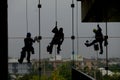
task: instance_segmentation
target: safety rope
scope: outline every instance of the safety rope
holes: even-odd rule
[[[106,36],[108,36],[108,33],[107,35],[108,31],[107,25],[108,27],[107,23],[108,17],[108,8],[107,1],[105,1],[106,9],[105,7],[106,11],[106,16],[105,14],[106,18]],[[108,75],[108,46],[106,44],[106,67],[105,67],[107,75]]]
[[[57,0],[55,0],[55,26],[58,27],[57,24],[58,23],[57,20]],[[54,56],[55,60],[53,66],[54,64],[54,70],[56,70],[57,69],[56,64],[56,58],[57,54],[56,56],[57,52],[57,46],[55,44],[55,58]]]
[[[38,10],[39,20],[39,36],[41,39],[40,39],[39,44],[39,80],[40,80],[41,76],[41,40],[42,39],[41,35],[41,19],[39,18],[41,18],[40,14],[41,16],[40,11],[41,6],[42,8],[40,0],[39,1],[38,6],[39,12]]]
[[[72,0],[71,9],[72,7],[72,37],[71,35],[72,43],[72,55],[73,59],[72,66],[74,66],[74,38],[75,40],[74,31],[74,9],[75,5],[74,4],[74,0]]]
[[[28,34],[28,1],[26,0],[26,31]]]
[[[79,35],[78,31],[79,33],[78,22],[78,1],[76,1],[76,30],[77,42],[77,59],[78,61],[78,56],[79,52],[78,54],[79,50],[79,37],[78,39]]]
[[[57,0],[55,0],[55,20],[56,22],[55,23],[57,27]]]

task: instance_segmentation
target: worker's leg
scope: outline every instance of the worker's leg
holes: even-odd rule
[[[30,51],[27,51],[27,60],[29,64],[30,62],[30,55],[31,57]]]
[[[91,46],[97,42],[97,40],[93,40],[90,44],[89,42],[87,43],[84,44],[88,47]]]
[[[17,62],[22,63],[26,55],[26,51],[25,48],[22,48],[20,59],[17,60],[19,61]]]
[[[101,41],[99,42],[100,50],[100,54],[103,54],[103,46],[102,45],[103,41]]]

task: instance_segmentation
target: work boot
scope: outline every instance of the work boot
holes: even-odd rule
[[[47,48],[47,52],[50,52],[50,46],[48,44]]]
[[[89,41],[87,39],[85,44],[88,48],[90,46],[89,43]]]
[[[49,52],[49,54],[52,54],[52,46],[51,48],[48,44],[47,48],[47,52]]]
[[[101,50],[99,54],[103,54],[103,50],[102,52]]]
[[[31,64],[31,62],[29,60],[27,63]]]
[[[61,49],[59,48],[57,48],[57,54],[60,54]]]
[[[27,58],[27,63],[31,63],[29,58],[28,60]]]
[[[21,65],[22,64],[22,60],[18,59],[18,61]]]
[[[87,43],[84,44],[88,47],[89,47],[89,44]]]

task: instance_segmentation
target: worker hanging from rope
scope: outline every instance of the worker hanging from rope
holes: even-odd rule
[[[107,46],[108,45],[107,38],[108,40],[108,36],[103,36],[102,30],[99,25],[98,23],[97,28],[99,29],[93,29],[93,31],[95,34],[95,40],[93,40],[90,44],[88,40],[86,41],[85,45],[88,47],[94,45],[95,43],[99,43],[100,50],[100,54],[103,54],[103,46],[102,45],[104,40],[104,46]]]
[[[19,61],[17,62],[22,63],[25,57],[26,57],[26,52],[27,54],[27,62],[30,63],[30,59],[31,53],[34,54],[33,42],[34,44],[34,42],[39,40],[38,39],[36,36],[33,40],[31,37],[31,33],[27,33],[26,38],[24,40],[24,47],[22,49],[20,59],[17,60]]]
[[[55,28],[53,28],[52,32],[54,33],[54,37],[53,37],[51,42],[50,43],[47,47],[47,52],[49,52],[49,54],[52,54],[53,45],[57,45],[57,54],[59,54],[61,50],[61,46],[64,40],[64,37],[63,28],[59,28],[59,31],[57,27],[57,26],[57,22]]]

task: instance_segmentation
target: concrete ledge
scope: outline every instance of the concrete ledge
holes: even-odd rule
[[[77,70],[74,68],[72,68],[72,80],[95,80],[95,79],[88,75],[82,72]]]

